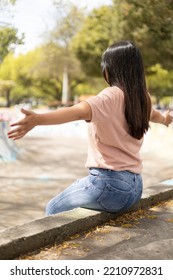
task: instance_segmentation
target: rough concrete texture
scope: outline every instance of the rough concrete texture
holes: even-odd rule
[[[87,172],[84,166],[86,158],[87,148],[87,142],[85,138],[55,135],[48,137],[43,133],[44,137],[32,134],[17,142],[20,153],[19,158],[13,162],[1,162],[0,175],[1,179],[0,192],[0,200],[1,204],[0,209],[1,216],[0,227],[0,259],[13,259],[20,255],[56,241],[61,242],[69,236],[105,222],[112,218],[111,214],[103,213],[99,213],[87,210],[75,210],[64,214],[60,214],[54,217],[45,218],[45,205],[51,198],[61,191],[79,177],[85,176]],[[144,145],[141,154],[144,166],[143,170],[144,190],[142,202],[143,207],[147,207],[160,200],[172,197],[173,188],[171,180],[165,183],[158,183],[173,177],[173,155],[172,151],[173,137],[173,132],[172,128],[154,125],[145,139]]]
[[[30,223],[19,226],[13,227],[0,232],[0,259],[13,259],[19,257],[20,255],[28,253],[40,248],[54,243],[54,242],[58,243],[62,242],[71,236],[85,231],[95,226],[102,224],[111,220],[115,220],[121,214],[113,214],[102,212],[103,213],[82,209],[76,209],[71,211],[65,212],[60,214],[34,221]],[[139,209],[143,209],[151,206],[163,200],[173,197],[173,181],[171,180],[169,184],[160,183],[160,185],[164,191],[160,193],[141,199],[141,201],[131,209],[127,212],[137,211]]]
[[[173,244],[173,199],[165,201],[146,209],[140,209],[130,213],[126,213],[101,225],[82,233],[71,236],[65,241],[59,244],[54,243],[53,245],[45,247],[20,257],[19,259],[23,260],[167,260],[173,260],[173,252],[172,248]]]

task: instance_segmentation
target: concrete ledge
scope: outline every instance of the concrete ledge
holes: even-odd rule
[[[116,219],[116,217],[123,214],[113,214],[104,212],[100,212],[83,209],[80,208],[53,216],[33,221],[29,223],[14,227],[10,228],[0,232],[0,260],[8,260],[16,258],[23,254],[25,254],[54,243],[55,242],[60,243],[68,238],[69,236],[86,231],[93,227],[100,225],[112,219]],[[135,210],[147,208],[161,201],[166,200],[173,197],[173,183],[169,184],[169,189],[168,184],[161,183],[162,187],[165,191],[157,194],[151,195],[147,197],[142,198],[140,202],[130,209],[128,212],[137,211]],[[152,186],[156,188],[158,186]]]

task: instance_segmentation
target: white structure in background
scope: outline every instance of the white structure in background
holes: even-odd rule
[[[66,68],[64,68],[63,77],[62,92],[62,103],[63,105],[67,105],[69,100],[69,85],[68,76],[68,72]]]
[[[18,149],[14,141],[8,138],[7,134],[9,126],[9,122],[7,121],[0,120],[0,161],[11,161],[16,159],[18,153]]]

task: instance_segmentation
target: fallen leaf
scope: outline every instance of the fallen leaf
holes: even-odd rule
[[[167,219],[166,222],[173,222],[173,219]]]

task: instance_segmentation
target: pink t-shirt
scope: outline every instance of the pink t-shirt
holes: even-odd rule
[[[124,112],[124,95],[122,90],[115,86],[109,87],[100,92],[98,95],[87,99],[86,102],[90,105],[92,113],[92,117],[91,122],[88,123],[88,154],[87,161],[85,167],[95,167],[114,170],[118,171],[127,170],[136,173],[141,173],[142,169],[142,162],[139,153],[141,146],[143,142],[143,138],[140,140],[134,138],[128,134],[128,128]]]

